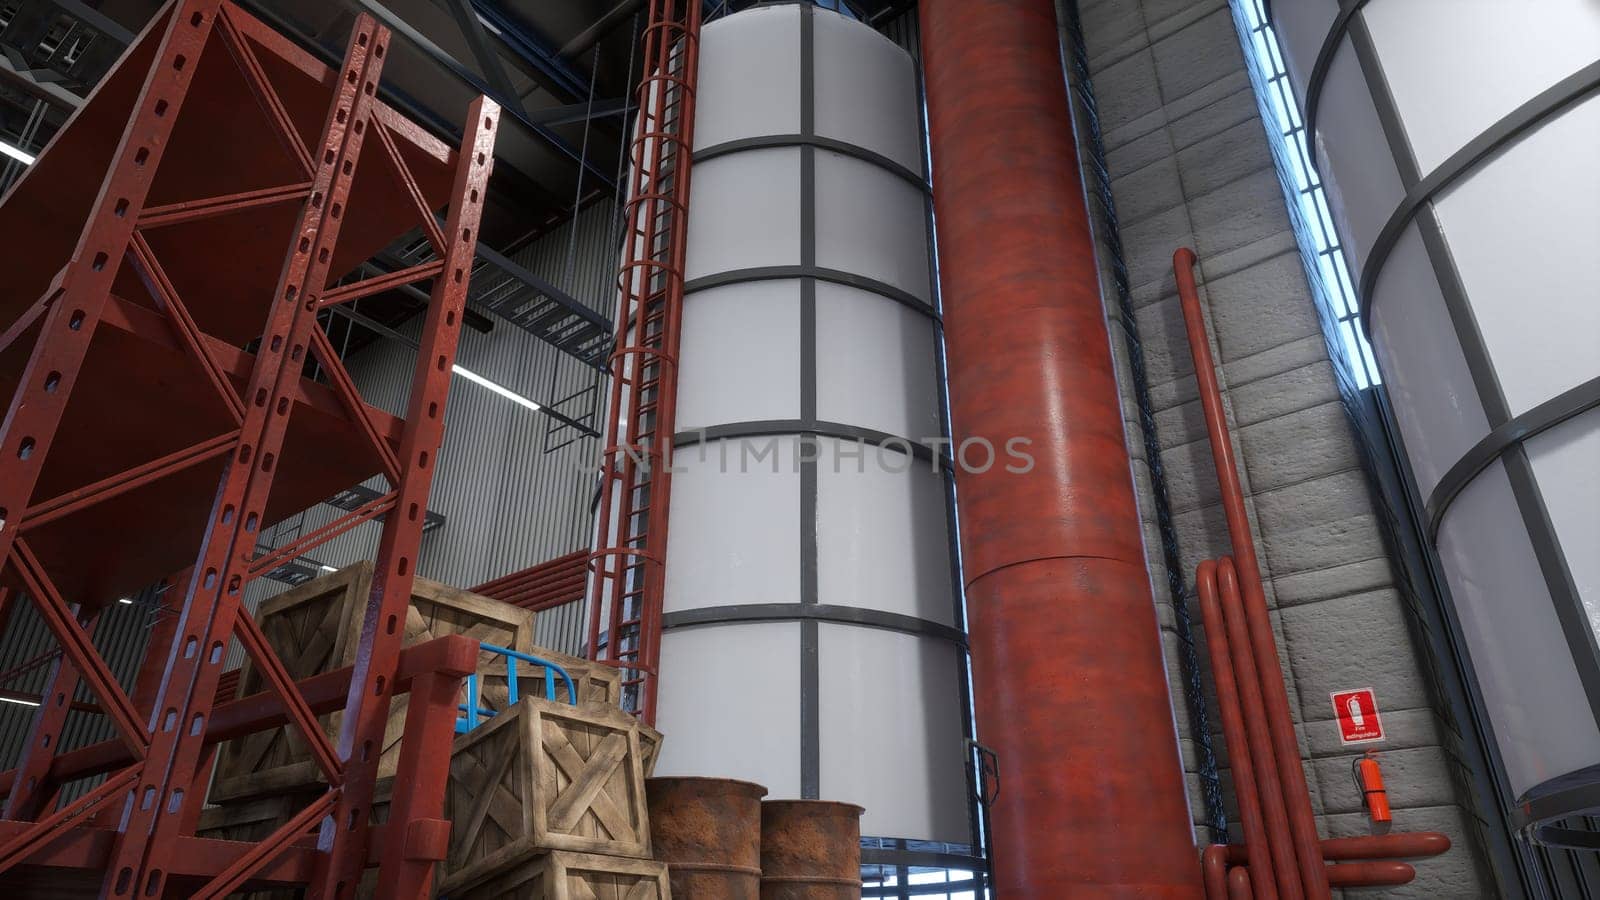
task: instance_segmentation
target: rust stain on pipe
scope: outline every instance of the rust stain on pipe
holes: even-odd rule
[[[1208,337],[1194,281],[1195,253],[1186,247],[1174,253],[1173,264],[1202,407],[1208,431],[1234,558],[1236,559],[1251,650],[1263,666],[1275,665],[1279,658],[1269,622],[1256,551],[1236,467],[1234,450],[1225,420]],[[1308,900],[1328,900],[1330,894],[1320,852],[1317,832],[1282,675],[1274,670],[1274,677],[1261,678],[1261,688],[1287,815]]]
[[[761,799],[767,792],[765,787],[750,782],[716,778],[672,777],[646,779],[646,788],[652,847],[655,858],[668,864],[672,895],[681,900],[756,900],[760,892],[761,868]]]
[[[979,738],[996,752],[1003,787],[991,809],[996,892],[1003,897],[1202,897],[1202,887],[1131,477],[1123,421],[1065,87],[1054,7],[1050,0],[923,0],[920,10],[953,422],[957,440],[984,438],[1000,449],[1011,438],[1024,438],[1035,463],[1029,472],[957,471]]]

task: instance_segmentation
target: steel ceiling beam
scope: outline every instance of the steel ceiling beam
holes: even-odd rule
[[[503,98],[462,64],[385,8],[358,0],[346,0],[348,6],[367,9],[476,91],[502,101],[503,112],[514,122],[556,152],[576,163],[582,155],[526,111],[517,97]],[[337,62],[339,54],[312,37],[306,36],[264,0],[233,0],[240,6],[281,33],[290,37],[324,63]],[[378,87],[380,99],[433,132],[452,141],[459,139],[458,130],[437,113],[421,106],[414,98],[386,84]],[[511,165],[501,165],[494,172],[496,182],[503,186],[509,180],[524,198],[550,193],[524,172]],[[590,162],[584,166],[590,178],[612,191],[616,190],[616,177],[607,175]],[[564,202],[552,194],[547,203],[559,207]]]
[[[470,3],[479,17],[513,53],[533,67],[563,99],[575,100],[587,97],[589,92],[589,78],[570,64],[526,23],[507,13],[490,0],[449,0],[453,3]]]
[[[554,125],[567,124],[625,114],[632,110],[631,99],[624,97],[620,97],[604,100],[597,100],[592,103],[581,102],[536,110],[530,113],[531,119],[546,125]]]
[[[517,97],[518,93],[511,82],[502,58],[494,49],[482,22],[469,0],[445,0],[447,5],[472,53],[491,84],[508,97]]]
[[[602,170],[548,127],[535,121],[523,106],[520,98],[513,93],[509,95],[491,85],[481,76],[377,0],[351,0],[354,6],[365,10],[477,92],[485,94],[498,102],[510,117],[548,146],[581,167],[593,179],[614,191],[616,187],[615,176]],[[254,13],[260,14],[264,5],[260,0],[244,0]],[[282,27],[282,19],[268,15],[262,18],[274,19]]]
[[[560,48],[557,55],[564,59],[574,59],[593,47],[618,26],[629,16],[635,13],[644,6],[645,0],[623,0],[604,14],[597,20]]]

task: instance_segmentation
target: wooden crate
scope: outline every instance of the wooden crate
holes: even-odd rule
[[[297,680],[353,664],[373,575],[372,563],[363,561],[264,601],[256,613],[257,622],[292,677]],[[485,642],[528,653],[533,647],[534,616],[531,612],[421,578],[415,578],[411,605],[407,612],[403,645],[410,646],[450,634],[464,634]],[[292,724],[226,743],[221,751],[209,800],[217,802],[303,789],[323,780],[303,738]],[[379,778],[392,776],[396,771],[408,697],[401,695],[393,700],[378,769]],[[498,710],[504,708],[508,694],[502,657],[485,652],[480,658],[482,707]],[[254,663],[246,662],[241,677],[241,697],[266,688]],[[341,714],[336,712],[320,718],[328,735],[337,743]]]
[[[664,738],[661,732],[641,722],[638,726],[642,766],[646,778],[653,777],[656,763],[659,757],[661,744]]]
[[[617,668],[538,647],[534,647],[529,654],[552,661],[566,671],[572,679],[577,690],[579,703],[595,703],[618,706],[621,699],[621,671]],[[545,697],[545,667],[518,661],[517,668],[519,696]],[[569,699],[564,681],[558,675],[555,679],[556,699],[564,702]]]
[[[637,721],[611,706],[587,705],[578,707],[528,696],[513,708],[455,740],[445,810],[453,825],[449,858],[444,865],[446,884],[476,881],[513,865],[542,850],[564,850],[648,859],[651,853]]]
[[[450,897],[477,900],[671,900],[667,866],[662,862],[565,851],[550,851],[519,860],[511,867],[450,889]]]

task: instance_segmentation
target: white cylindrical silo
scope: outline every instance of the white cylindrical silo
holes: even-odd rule
[[[662,648],[657,724],[667,735],[659,773],[732,777],[764,783],[773,797],[813,797],[862,804],[865,835],[970,844],[964,756],[962,632],[953,582],[945,472],[929,442],[942,434],[924,172],[915,67],[906,52],[862,24],[803,3],[758,8],[714,21],[702,33]]]
[[[1600,7],[1589,0],[1545,0],[1532,4],[1479,0],[1381,0],[1341,4],[1301,1],[1273,8],[1322,175],[1327,181],[1399,435],[1504,773],[1520,822],[1547,838],[1539,823],[1600,805],[1600,421],[1600,303],[1592,262],[1600,236],[1600,178],[1593,151],[1600,143]]]

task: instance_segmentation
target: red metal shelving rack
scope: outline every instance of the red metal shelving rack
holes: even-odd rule
[[[588,651],[594,659],[623,669],[625,698],[646,723],[654,723],[670,492],[670,458],[676,411],[677,357],[680,344],[688,200],[701,15],[699,0],[651,0],[644,40],[643,75],[638,90],[639,116],[630,149],[626,231],[619,281],[620,295],[602,461],[602,485],[598,516],[598,539],[590,558]]]
[[[376,90],[391,34],[365,14],[356,20],[342,68],[331,70],[225,0],[172,0],[0,205],[0,229],[14,248],[0,292],[0,384],[13,394],[0,434],[0,551],[6,587],[0,617],[25,593],[63,648],[18,768],[0,775],[0,873],[19,886],[42,866],[56,891],[74,868],[105,897],[222,896],[248,883],[308,884],[311,898],[352,897],[369,858],[379,861],[379,896],[425,898],[448,839],[442,796],[460,679],[476,667],[476,642],[452,637],[401,651],[398,622],[408,603],[500,111],[482,97],[471,105],[461,146],[453,150],[379,101]],[[245,584],[280,562],[378,516],[385,521],[356,667],[294,683],[240,603]],[[253,845],[193,836],[217,743],[288,722],[300,730],[332,787],[268,838]],[[367,406],[317,324],[318,311],[404,283],[432,280],[432,291],[405,420]],[[154,637],[132,699],[124,692],[84,631],[99,606],[170,574],[176,614]],[[262,558],[254,557],[259,528],[379,473],[391,486],[378,500]],[[388,824],[368,825],[378,754],[393,693],[412,694]],[[326,287],[419,220],[436,257],[383,279]],[[117,728],[118,740],[57,753],[68,698],[82,681]],[[271,691],[216,705],[225,644],[234,636],[266,674]],[[58,799],[62,784],[101,773],[106,781],[70,803]],[[315,716],[347,709],[337,744],[326,737]],[[310,355],[327,383],[304,377]]]

